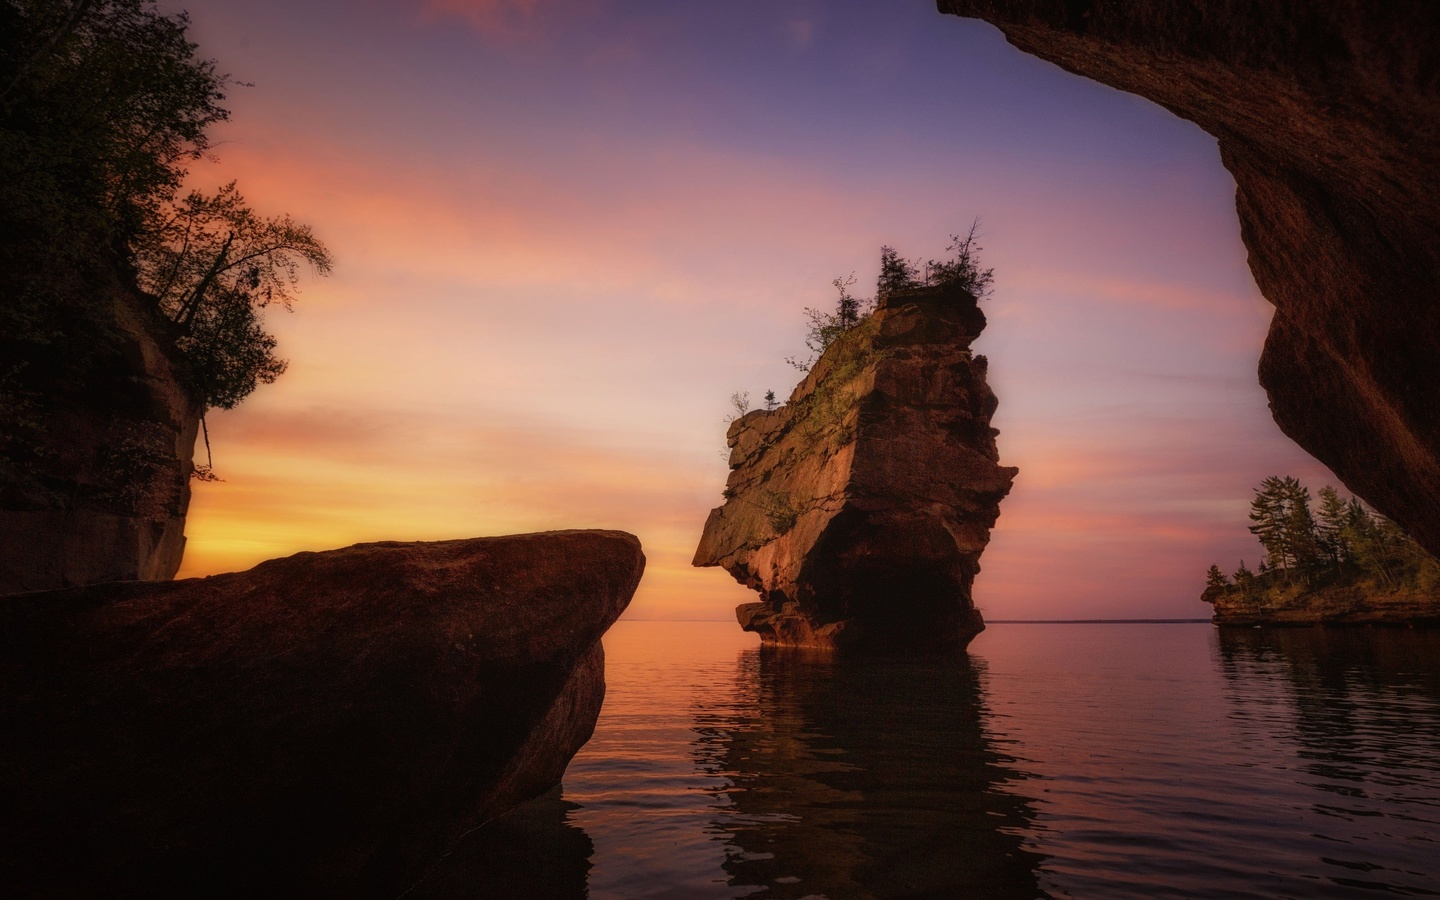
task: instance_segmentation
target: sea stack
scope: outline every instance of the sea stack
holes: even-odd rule
[[[980,557],[1018,468],[1000,466],[991,419],[998,401],[986,382],[987,360],[969,349],[986,324],[975,297],[957,285],[900,290],[881,298],[874,313],[831,343],[783,407],[743,414],[729,428],[730,468],[724,504],[710,512],[693,565],[722,567],[762,597],[736,609],[741,628],[759,633],[765,643],[830,648],[962,649],[985,626],[970,596]]]

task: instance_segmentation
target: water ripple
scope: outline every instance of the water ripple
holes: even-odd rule
[[[822,656],[763,653],[729,624],[636,622],[619,624],[607,638],[609,694],[593,740],[573,761],[550,820],[525,833],[526,846],[563,847],[566,856],[538,864],[547,871],[581,872],[560,886],[534,879],[524,896],[613,898],[1168,897],[1440,896],[1440,634],[1408,631],[1216,631],[1208,626],[994,626],[976,641],[969,659],[841,661]],[[485,851],[488,827],[475,834],[469,864],[460,853],[447,876],[415,897],[507,896],[486,884],[505,866]]]

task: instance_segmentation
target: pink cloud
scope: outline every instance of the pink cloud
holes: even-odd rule
[[[423,13],[428,18],[458,17],[487,38],[511,39],[531,36],[550,25],[556,18],[576,16],[597,6],[596,0],[428,0]]]

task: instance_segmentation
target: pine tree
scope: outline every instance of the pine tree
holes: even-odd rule
[[[1347,503],[1345,523],[1342,533],[1350,547],[1353,560],[1357,566],[1388,587],[1395,587],[1395,581],[1386,549],[1386,541],[1375,519],[1356,498]]]
[[[1327,485],[1318,492],[1320,503],[1318,511],[1317,535],[1321,546],[1337,569],[1350,560],[1351,550],[1345,531],[1348,514],[1348,506],[1333,486]]]
[[[1229,581],[1224,574],[1216,564],[1212,564],[1209,568],[1207,575],[1207,589],[1213,589],[1217,591],[1225,591],[1230,585]]]
[[[1287,581],[1293,580],[1294,573],[1306,573],[1325,559],[1310,508],[1309,490],[1295,477],[1269,476],[1263,480],[1252,503],[1250,518],[1253,524],[1249,528],[1265,549],[1270,567],[1285,571]]]
[[[1285,531],[1287,512],[1285,502],[1285,485],[1278,476],[1269,476],[1262,481],[1260,487],[1256,489],[1249,517],[1253,523],[1248,530],[1257,537],[1268,556],[1271,566],[1286,569],[1291,562],[1285,537]]]
[[[919,285],[917,266],[899,255],[893,248],[887,245],[881,247],[881,264],[877,284],[876,298],[881,301],[892,292],[915,287]]]
[[[776,408],[777,404],[776,396],[773,390],[767,390],[764,396],[765,407],[767,411],[772,411]]]
[[[845,279],[837,278],[832,282],[837,289],[839,294],[834,322],[838,329],[837,335],[855,326],[859,322],[861,310],[860,300],[849,293],[848,287],[856,281],[853,274]]]
[[[1234,583],[1242,598],[1251,598],[1256,594],[1258,585],[1255,574],[1247,568],[1243,560],[1241,560],[1238,567],[1233,576]]]
[[[1297,478],[1287,477],[1281,480],[1285,513],[1283,531],[1286,550],[1296,569],[1304,575],[1323,562],[1324,555],[1317,537],[1316,526],[1310,508],[1310,492]]]

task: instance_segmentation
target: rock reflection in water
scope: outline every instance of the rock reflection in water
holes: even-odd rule
[[[698,766],[733,782],[712,828],[727,843],[725,867],[736,896],[775,898],[826,897],[1043,897],[1035,873],[1041,857],[1022,848],[1022,833],[1035,815],[1026,800],[1006,791],[1006,784],[1020,777],[991,746],[983,730],[982,671],[964,657],[850,659],[801,651],[760,648],[741,653],[736,695],[708,710],[703,700],[696,709]]]
[[[502,898],[526,898],[530,900],[584,900],[589,896],[587,881],[594,845],[584,830],[568,822],[567,815],[576,805],[564,801],[559,787],[470,833],[451,854],[437,864],[421,882],[404,895],[405,900],[498,900]]]

